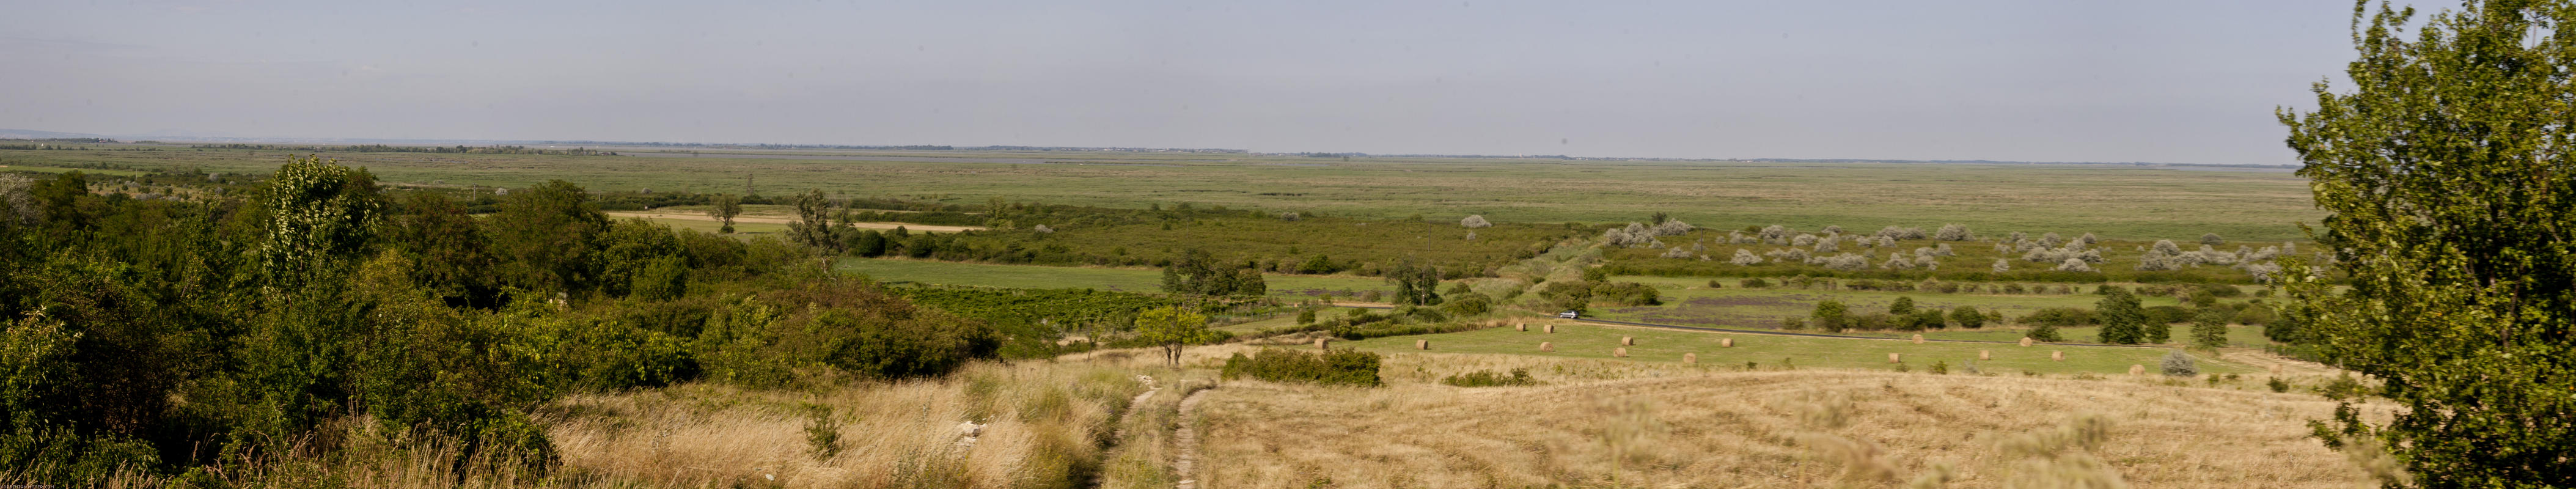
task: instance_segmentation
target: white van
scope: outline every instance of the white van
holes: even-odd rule
[[[1580,315],[1577,311],[1568,311],[1560,312],[1556,317],[1571,319],[1577,319]]]

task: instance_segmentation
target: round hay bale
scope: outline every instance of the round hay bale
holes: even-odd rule
[[[1621,347],[1619,348],[1614,348],[1613,354],[1615,358],[1616,357],[1624,358],[1628,356],[1626,348]]]
[[[1556,332],[1556,326],[1553,324],[1548,324],[1544,326],[1544,333],[1552,334]]]
[[[1635,342],[1633,337],[1627,337],[1623,336],[1621,340],[1621,346],[1634,346]]]
[[[1522,332],[1529,331],[1525,323],[1516,323],[1516,330]]]
[[[1319,338],[1315,340],[1315,345],[1320,349],[1329,349],[1329,343],[1332,338]]]
[[[2052,361],[2064,361],[2065,357],[2063,351],[2052,351],[2051,357]]]
[[[1925,338],[1920,334],[1916,334],[1912,336],[1912,343],[1917,344],[1921,344],[1925,343]]]
[[[1429,344],[1428,340],[1424,340],[1418,339],[1416,342],[1416,346],[1418,350],[1429,350]]]
[[[1730,347],[1734,346],[1734,340],[1731,338],[1722,338],[1720,343],[1721,347]]]
[[[1979,355],[1979,361],[1987,361],[1991,360],[1991,354],[1989,350],[1980,350]]]
[[[2028,347],[2034,345],[2034,340],[2029,337],[2020,338],[2019,345],[2023,347]]]
[[[1901,355],[1898,353],[1890,353],[1887,355],[1888,359],[1888,363],[1901,363]]]
[[[1686,353],[1683,358],[1683,362],[1686,364],[1693,364],[1697,363],[1697,358],[1695,353]]]
[[[2145,366],[2138,364],[2133,364],[2128,370],[2130,375],[2135,376],[2144,375],[2146,372]]]
[[[1548,342],[1542,342],[1539,347],[1540,352],[1554,352],[1555,348],[1553,347],[1552,343]]]

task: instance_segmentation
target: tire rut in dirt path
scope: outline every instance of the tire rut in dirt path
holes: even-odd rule
[[[1174,434],[1175,452],[1173,466],[1173,474],[1180,479],[1176,487],[1180,489],[1196,489],[1198,485],[1196,480],[1192,477],[1200,445],[1197,431],[1191,422],[1191,417],[1207,388],[1190,393],[1179,402],[1178,409],[1178,425]]]
[[[1144,392],[1139,394],[1132,399],[1130,405],[1122,412],[1121,417],[1131,416],[1145,405],[1143,404],[1162,389],[1158,386],[1150,388]],[[1122,419],[1113,436],[1112,440],[1122,443],[1129,437],[1129,423]],[[1109,453],[1104,448],[1103,453]]]

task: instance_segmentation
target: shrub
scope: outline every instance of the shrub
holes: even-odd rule
[[[1229,380],[1243,377],[1275,382],[1292,382],[1370,387],[1381,385],[1379,374],[1382,357],[1374,353],[1345,349],[1319,353],[1277,348],[1264,348],[1249,356],[1237,353],[1227,360],[1221,371],[1221,376]]]
[[[1923,308],[1910,315],[1896,317],[1903,329],[1917,331],[1928,329],[1940,329],[1946,327],[1946,316],[1941,309]]]
[[[2168,376],[2183,377],[2193,376],[2198,374],[2195,360],[2188,354],[2178,349],[2169,351],[2160,361],[2161,370],[2163,374]]]
[[[2278,393],[2286,393],[2290,386],[2287,382],[2277,377],[2269,377],[2266,383],[2267,387],[2273,392]]]
[[[803,406],[807,412],[807,423],[804,429],[809,445],[818,459],[828,460],[838,454],[841,450],[838,425],[832,419],[832,408],[827,405],[807,403]]]
[[[1974,329],[1981,328],[1985,322],[1985,315],[1972,306],[1961,305],[1950,313],[1950,321],[1965,329]]]
[[[1945,360],[1940,360],[1931,365],[1927,370],[1929,373],[1939,375],[1944,375],[1948,373],[1949,367]]]
[[[1537,385],[1540,383],[1530,376],[1526,369],[1514,368],[1508,374],[1492,371],[1479,371],[1449,376],[1442,379],[1443,384],[1460,387],[1488,387]]]
[[[2043,342],[2061,342],[2063,339],[2056,326],[2043,323],[2035,326],[2026,335],[2036,341]]]
[[[1936,231],[1933,237],[1937,240],[1944,241],[1967,241],[1972,239],[1972,235],[1965,226],[1957,224],[1945,224]]]
[[[1802,330],[1806,328],[1807,322],[1805,318],[1791,316],[1782,318],[1780,329],[1785,330]]]
[[[1830,299],[1818,302],[1811,315],[1812,324],[1821,330],[1829,332],[1841,332],[1849,327],[1847,307],[1841,302]]]
[[[1493,303],[1491,299],[1480,293],[1469,292],[1454,296],[1439,306],[1439,310],[1455,317],[1463,317],[1481,315],[1491,311]]]
[[[1759,230],[1759,238],[1764,242],[1768,243],[1777,241],[1781,242],[1785,242],[1790,232],[1788,229],[1780,225],[1770,225]]]
[[[2239,324],[2254,325],[2266,325],[2275,321],[2277,315],[2272,308],[2263,304],[2256,303],[2247,305],[2238,311],[2232,318],[2232,322]]]
[[[1659,292],[1653,287],[1645,284],[1632,282],[1602,283],[1593,289],[1592,294],[1595,301],[1606,301],[1623,306],[1650,306],[1660,304]]]
[[[1461,220],[1460,225],[1465,228],[1475,229],[1476,228],[1487,228],[1493,226],[1488,220],[1480,215],[1469,215]]]
[[[1755,278],[1747,278],[1740,281],[1739,285],[1744,288],[1761,289],[1773,287],[1773,283],[1762,278],[1757,277]]]
[[[2200,237],[2199,242],[2206,246],[2214,246],[2223,244],[2224,240],[2219,236],[2213,233],[2206,233]]]
[[[1718,289],[1723,288],[1721,281],[1717,279],[1711,279],[1707,281],[1707,287],[1711,289]]]
[[[1666,219],[1658,222],[1648,230],[1655,236],[1676,236],[1685,234],[1692,230],[1697,229],[1696,226],[1677,220]]]
[[[1910,297],[1900,296],[1893,301],[1888,309],[1888,313],[1892,315],[1908,315],[1913,313],[1915,309],[1914,301]]]
[[[1868,313],[1847,316],[1847,328],[1857,330],[1884,330],[1891,329],[1898,325],[1897,318],[1883,313]]]
[[[1861,255],[1849,253],[1843,253],[1822,259],[1822,265],[1829,270],[1842,271],[1862,271],[1870,268],[1869,259]]]
[[[1746,249],[1738,248],[1729,262],[1736,265],[1748,266],[1761,264],[1764,259]]]
[[[2081,258],[2067,258],[2053,270],[2061,271],[2080,272],[2092,272],[2097,271],[2089,265],[2089,263]]]
[[[1313,324],[1317,318],[1317,311],[1313,308],[1305,308],[1300,310],[1296,317],[1296,324],[1301,325]]]

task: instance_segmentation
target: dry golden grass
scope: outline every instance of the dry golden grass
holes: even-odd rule
[[[978,364],[944,381],[856,384],[820,393],[753,391],[702,384],[625,394],[576,396],[559,403],[563,415],[548,422],[566,468],[605,480],[664,487],[764,486],[797,487],[1065,487],[1087,479],[1096,467],[1100,444],[1129,398],[1145,389],[1132,370],[1109,365]],[[826,455],[807,430],[816,421],[811,406],[827,406],[823,428],[837,434],[837,453]],[[970,421],[986,425],[968,442],[959,424]]]
[[[562,466],[548,474],[524,473],[507,461],[475,461],[456,471],[455,447],[426,438],[388,435],[363,419],[344,420],[303,445],[311,450],[223,478],[244,486],[449,487],[1061,487],[1164,488],[1195,480],[1195,487],[1628,487],[1867,487],[1946,481],[1948,487],[2066,487],[2115,479],[2134,487],[2350,487],[2366,480],[2362,466],[2395,467],[2388,457],[2346,457],[2306,437],[2305,420],[2328,417],[2333,403],[2304,391],[2340,373],[2244,351],[2234,361],[2283,365],[2297,390],[2270,394],[2259,380],[1942,375],[1699,364],[1492,354],[1404,353],[1389,355],[1380,371],[1386,388],[1342,388],[1213,379],[1224,358],[1257,346],[1191,347],[1177,369],[1147,350],[1104,350],[1037,362],[979,363],[943,380],[853,384],[817,391],[757,391],[707,384],[570,397],[539,413],[561,455]],[[1533,387],[1456,388],[1438,383],[1447,375],[1523,369],[1545,384]],[[111,487],[161,486],[164,479],[140,477],[106,483]],[[836,453],[822,453],[811,430],[833,433]],[[959,422],[985,424],[969,444]],[[1185,425],[1195,432],[1196,450],[1174,433]],[[2385,406],[2366,406],[2366,415],[2385,420]],[[1193,410],[1182,402],[1203,389]]]
[[[1207,393],[1203,407],[1206,443],[1197,477],[1211,487],[1499,487],[1538,486],[1751,487],[1874,486],[1947,477],[1950,487],[2055,487],[2109,474],[2137,487],[2354,487],[2367,477],[2350,461],[2307,437],[2305,420],[2327,418],[2334,404],[2315,395],[2177,386],[2177,382],[2143,377],[2093,380],[1812,370],[1736,372],[1720,367],[1488,355],[1398,354],[1388,359],[1385,389],[1357,389],[1237,382]],[[1457,388],[1432,383],[1445,374],[1519,367],[1552,384],[1537,387]],[[2098,439],[2080,443],[2070,433],[2100,430]]]

